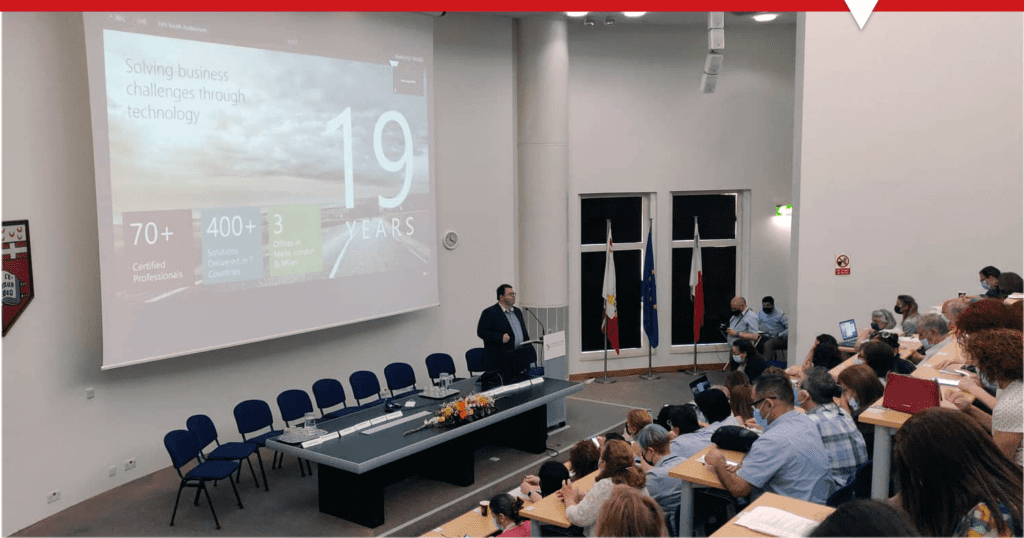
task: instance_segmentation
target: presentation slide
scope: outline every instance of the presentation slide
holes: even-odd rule
[[[421,14],[313,13],[227,14],[88,13],[84,14],[95,153],[103,319],[103,369],[246,343],[412,311],[438,305],[431,95],[433,19]]]

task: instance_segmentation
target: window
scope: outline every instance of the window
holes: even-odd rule
[[[740,234],[739,193],[673,194],[672,209],[672,317],[671,341],[673,346],[694,344],[693,323],[694,305],[690,295],[689,285],[694,242],[694,216],[698,219],[701,243],[702,270],[704,285],[704,323],[700,333],[700,344],[724,343],[726,339],[720,330],[721,324],[727,323],[731,315],[729,302],[737,293],[738,286]]]
[[[606,258],[606,220],[611,220],[616,281],[618,324],[620,350],[641,347],[641,295],[640,276],[648,222],[648,199],[644,196],[595,196],[581,197],[581,235],[580,239],[581,289],[581,308],[580,321],[581,349],[584,353],[604,350],[605,340],[601,327],[604,304],[603,299],[603,287]]]

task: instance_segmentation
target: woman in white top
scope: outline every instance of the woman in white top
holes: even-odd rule
[[[962,337],[961,343],[964,355],[977,366],[980,373],[998,385],[996,403],[991,416],[956,398],[953,402],[984,425],[990,428],[996,445],[1007,456],[1020,465],[1024,456],[1024,393],[1024,334],[1021,330],[1000,328],[979,331]]]
[[[628,444],[622,441],[612,440],[606,442],[599,464],[599,471],[594,485],[584,496],[567,480],[560,492],[566,507],[566,517],[572,524],[583,527],[586,536],[594,536],[594,529],[601,507],[609,497],[615,485],[622,484],[640,490],[646,495],[646,476],[634,463],[634,454]]]

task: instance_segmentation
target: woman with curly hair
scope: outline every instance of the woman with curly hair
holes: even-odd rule
[[[594,530],[601,507],[608,499],[615,485],[623,484],[641,491],[644,495],[648,495],[646,488],[646,476],[634,463],[634,455],[629,445],[625,441],[611,440],[606,442],[599,464],[599,472],[591,489],[584,496],[567,480],[560,491],[560,495],[565,503],[567,519],[574,525],[583,527],[585,536],[596,536]]]
[[[1024,383],[1024,332],[1013,329],[989,329],[970,334],[963,338],[963,352],[977,367],[980,373],[998,386],[995,405],[991,416],[971,405],[955,391],[948,397],[957,407],[966,412],[992,431],[993,440],[1003,454],[1020,464],[1024,463]]]
[[[916,528],[923,536],[1021,536],[1022,506],[1022,468],[997,448],[990,435],[976,422],[951,409],[932,407],[912,415],[894,435],[893,474],[898,477],[900,493],[890,501],[905,511]]]

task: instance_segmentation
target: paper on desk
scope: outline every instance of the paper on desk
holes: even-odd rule
[[[702,464],[707,465],[704,454],[696,460]],[[726,460],[727,465],[736,466],[740,465],[738,464],[740,463],[726,459],[725,462]]]
[[[754,531],[772,536],[805,536],[818,525],[818,522],[808,519],[777,508],[765,506],[759,506],[750,510],[741,512],[735,523]]]

